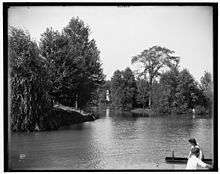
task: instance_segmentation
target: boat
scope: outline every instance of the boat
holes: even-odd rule
[[[175,164],[179,163],[177,164],[183,163],[181,164],[185,163],[183,164],[187,163],[188,159],[189,158],[178,157],[174,157],[174,150],[172,153],[172,157],[166,157],[165,160],[167,163],[177,163]],[[202,161],[208,164],[212,165],[213,163],[212,159],[203,159]]]
[[[182,163],[187,163],[188,159],[187,158],[177,157],[166,157],[165,160],[167,163],[177,163],[175,164],[179,163],[177,164]],[[212,159],[203,159],[202,161],[206,163],[211,165],[212,163]]]

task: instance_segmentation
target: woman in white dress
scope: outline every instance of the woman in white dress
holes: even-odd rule
[[[198,158],[201,160],[205,159],[204,158],[204,155],[201,149],[201,148],[198,143],[197,143],[195,138],[190,138],[189,141],[190,144],[192,145],[191,148],[189,155],[188,156],[188,160],[190,158],[192,149],[194,148],[198,148],[199,150],[199,154]]]
[[[188,159],[186,169],[191,170],[196,170],[199,166],[203,168],[212,168],[212,166],[203,162],[202,160],[197,157],[199,157],[200,149],[196,147],[195,147],[191,149],[191,154],[189,158]]]

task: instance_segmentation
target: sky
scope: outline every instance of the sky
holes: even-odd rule
[[[107,75],[107,79],[111,78],[115,70],[124,70],[127,66],[134,70],[135,66],[131,64],[131,58],[144,50],[156,45],[160,45],[169,49],[175,51],[175,55],[180,57],[180,69],[187,68],[196,80],[200,80],[205,71],[213,73],[213,35],[212,8],[207,6],[160,6],[136,6],[124,7],[110,6],[102,7],[89,6],[49,7],[12,7],[9,9],[8,20],[9,25],[22,28],[29,32],[33,40],[39,42],[42,33],[49,27],[61,31],[68,23],[72,17],[78,17],[83,20],[85,24],[89,25],[91,30],[90,39],[94,38],[100,51],[100,61],[101,59],[104,74]]]

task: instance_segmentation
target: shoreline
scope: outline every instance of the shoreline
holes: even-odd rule
[[[42,129],[38,131],[44,131],[44,130],[48,131],[53,130],[57,130],[62,127],[65,126],[81,123],[91,121],[93,121],[99,118],[99,116],[98,115],[91,112],[86,112],[82,110],[76,109],[72,107],[66,106],[59,104],[53,106],[52,112],[50,115],[50,117],[47,117],[51,120],[46,120],[46,129]]]

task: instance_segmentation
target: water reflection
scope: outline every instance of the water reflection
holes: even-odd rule
[[[175,150],[175,156],[183,157],[188,155],[190,147],[188,140],[191,137],[195,137],[198,141],[207,157],[211,158],[213,154],[213,143],[212,118],[201,118],[197,117],[193,119],[192,115],[172,116],[144,117],[135,117],[128,113],[122,113],[114,112],[107,108],[99,119],[93,122],[89,122],[66,127],[58,131],[31,133],[18,133],[12,134],[10,151],[11,165],[13,169],[175,169],[180,169],[185,167],[185,165],[176,165],[166,164],[164,160],[165,156],[171,156],[171,152]],[[19,154],[25,154],[25,158],[19,161]]]
[[[108,107],[106,110],[106,117],[109,117],[110,109]]]

